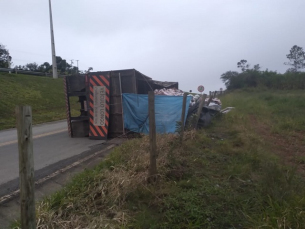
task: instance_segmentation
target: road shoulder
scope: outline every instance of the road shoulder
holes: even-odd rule
[[[123,143],[127,139],[114,139],[106,143],[103,148],[95,149],[95,152],[90,151],[90,154],[82,155],[84,156],[68,160],[70,163],[62,167],[50,174],[43,176],[44,177],[38,176],[35,180],[35,198],[36,202],[40,201],[45,197],[63,188],[71,179],[75,175],[80,172],[84,170],[93,168],[101,162],[104,158],[107,155],[117,146]],[[20,212],[20,206],[18,189],[11,193],[6,195],[7,199],[3,199],[3,195],[0,199],[0,223],[1,227],[5,228],[9,228],[10,225],[14,220],[19,218]],[[34,172],[36,173],[40,171]],[[18,182],[18,180],[14,182]]]

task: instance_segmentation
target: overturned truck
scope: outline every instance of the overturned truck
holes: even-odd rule
[[[92,72],[86,74],[66,76],[64,79],[65,87],[66,106],[69,137],[88,137],[92,139],[104,140],[108,138],[117,137],[124,134],[124,120],[122,104],[122,93],[143,94],[148,94],[148,91],[152,91],[156,89],[169,88],[178,88],[178,82],[168,82],[156,81],[134,69],[128,69],[124,70]],[[71,97],[77,97],[80,107],[78,116],[72,116],[71,101]]]

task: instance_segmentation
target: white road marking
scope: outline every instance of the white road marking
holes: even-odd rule
[[[102,153],[115,147],[116,145],[112,144],[114,145],[111,145],[102,150],[95,152],[95,153],[88,156],[73,163],[63,168],[58,170],[47,176],[36,181],[35,184],[36,185],[43,183],[48,180],[57,176],[62,173],[82,163],[87,161],[92,158]],[[17,190],[11,193],[4,196],[0,197],[0,204],[4,203],[3,202],[8,200],[20,193],[20,189],[17,189]]]
[[[33,139],[35,139],[51,135],[64,132],[68,130],[66,129],[63,129],[59,130],[46,133],[33,136]],[[0,143],[0,147],[8,145],[14,144],[18,142],[18,140],[12,140],[14,141],[3,142],[5,143]]]

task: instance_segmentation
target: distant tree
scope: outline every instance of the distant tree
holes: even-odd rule
[[[0,67],[5,68],[7,68],[11,66],[12,62],[11,63],[12,58],[9,53],[9,50],[5,48],[5,46],[1,44],[0,45]]]
[[[222,74],[220,78],[225,84],[228,90],[229,89],[235,89],[245,87],[256,87],[258,84],[258,80],[261,74],[260,68],[260,64],[253,65],[255,66],[251,69],[249,68],[251,64],[248,64],[246,60],[241,60],[241,61],[237,63],[237,68],[241,68],[242,72],[241,73],[234,71],[228,71]]]
[[[89,67],[87,71],[88,74],[92,69],[93,71],[93,68],[91,67]]]
[[[237,63],[237,67],[240,68],[241,68],[242,72],[247,71],[245,70],[249,69],[250,65],[248,63],[247,65],[247,60],[242,59],[241,61]]]
[[[305,53],[302,47],[300,47],[296,45],[295,45],[290,49],[290,53],[286,55],[290,62],[287,62],[283,64],[292,66],[292,68],[291,68],[286,71],[291,72],[298,72],[302,69],[305,68]]]
[[[63,59],[59,56],[56,56],[56,62],[57,64],[61,62],[62,60]]]
[[[285,73],[296,73],[297,72],[295,68],[288,68]]]
[[[56,56],[56,60],[57,70],[60,72],[64,72],[66,69],[66,60],[63,60],[60,56]]]
[[[79,72],[78,68],[75,66],[74,66],[71,68],[71,72],[69,73],[74,74],[78,74]]]
[[[254,65],[253,69],[254,71],[258,71],[262,68],[258,65],[260,64],[255,64],[257,65]]]
[[[41,73],[42,72],[46,73],[50,71],[51,67],[51,66],[48,62],[44,62],[43,64],[38,67],[38,69]]]
[[[16,64],[15,69],[22,70],[26,70],[26,66],[21,65],[17,65]]]
[[[59,56],[56,56],[56,60],[57,66],[58,71],[62,73],[69,73],[72,71],[71,67],[72,69],[72,65],[68,64],[67,61]]]
[[[37,71],[38,69],[38,64],[35,62],[31,63],[29,63],[25,65],[26,69],[26,70],[33,71]]]
[[[231,83],[232,79],[237,77],[239,74],[238,72],[234,71],[228,71],[224,73],[223,73],[220,78],[221,78],[221,79],[225,84],[227,88],[229,88]]]
[[[294,73],[301,68],[289,68],[285,74],[278,73],[275,71],[270,71],[267,69],[264,71],[260,70],[259,64],[255,64],[253,68],[248,68],[246,61],[241,61],[238,65],[243,69],[242,72],[228,71],[221,75],[221,79],[225,84],[228,90],[231,90],[245,88],[257,88],[261,87],[265,88],[285,90],[300,89],[305,89],[305,72],[300,72],[297,74]]]

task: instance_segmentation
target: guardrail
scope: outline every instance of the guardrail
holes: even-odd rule
[[[0,68],[0,72],[10,72],[12,74],[21,74],[32,75],[39,76],[52,77],[52,74],[51,73],[37,72],[25,70],[21,70],[13,68]],[[58,75],[58,77],[62,78],[67,75]]]

